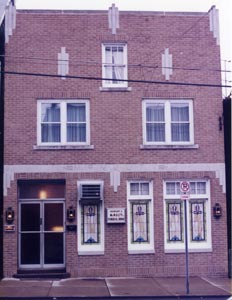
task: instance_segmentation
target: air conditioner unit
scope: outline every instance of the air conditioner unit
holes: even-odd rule
[[[78,194],[79,201],[85,203],[92,203],[101,202],[103,199],[103,182],[91,183],[85,183],[81,182],[83,183],[79,183]]]

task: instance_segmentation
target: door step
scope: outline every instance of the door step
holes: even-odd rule
[[[59,269],[55,270],[18,270],[17,274],[14,274],[13,276],[14,278],[23,279],[61,279],[68,278],[70,277],[70,273],[66,272],[66,270],[64,269]]]

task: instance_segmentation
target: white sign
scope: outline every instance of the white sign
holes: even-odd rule
[[[181,181],[180,184],[181,200],[185,200],[190,198],[190,183],[187,181]]]
[[[108,208],[107,211],[107,223],[125,223],[126,219],[125,221],[125,208]]]

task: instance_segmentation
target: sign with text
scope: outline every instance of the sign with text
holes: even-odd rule
[[[181,200],[186,200],[190,198],[190,183],[187,181],[181,181],[180,184]]]
[[[125,223],[126,219],[125,221],[125,208],[108,208],[107,211],[107,223]]]

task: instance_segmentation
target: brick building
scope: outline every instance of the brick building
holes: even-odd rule
[[[4,180],[4,276],[8,277],[53,272],[85,277],[106,276],[181,276],[185,274],[185,244],[184,207],[181,190],[187,186],[187,225],[190,275],[213,275],[222,276],[227,274],[227,239],[223,134],[219,127],[218,121],[222,114],[221,83],[220,73],[211,71],[220,69],[220,54],[217,21],[217,11],[214,6],[208,13],[119,12],[114,5],[108,11],[17,11],[17,27],[5,47]]]

